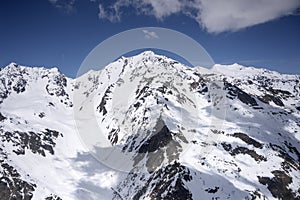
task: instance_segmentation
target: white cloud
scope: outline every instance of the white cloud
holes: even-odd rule
[[[105,10],[103,5],[101,4],[99,4],[99,11],[98,15],[100,19],[105,19],[105,18],[111,21],[112,22],[116,21],[112,19],[111,20],[111,16],[112,14],[107,13],[106,10]]]
[[[99,11],[98,15],[100,19],[107,19],[112,22],[119,22],[121,19],[122,12],[121,10],[122,8],[130,6],[132,4],[134,4],[134,1],[126,0],[117,0],[116,2],[106,7],[105,7],[101,4],[99,4]]]
[[[159,39],[159,37],[156,32],[147,30],[143,30],[143,33],[146,35],[144,37],[147,39]]]
[[[145,8],[150,5],[150,9],[148,10],[148,14],[151,14],[155,16],[156,18],[161,19],[172,14],[180,12],[182,8],[183,4],[178,0],[143,0],[141,5],[145,7]]]
[[[270,21],[292,13],[294,11],[300,6],[300,0],[250,0],[226,0],[228,1],[220,0],[201,0],[199,4],[195,5],[200,7],[198,7],[198,12],[195,18],[199,23],[203,27],[209,32],[213,32],[234,31],[244,28]]]
[[[133,8],[136,13],[139,14],[152,15],[158,19],[161,20],[173,14],[181,13],[186,15],[197,21],[201,27],[211,33],[218,33],[226,31],[236,31],[248,27],[263,23],[288,15],[293,14],[300,6],[300,0],[224,0],[118,0],[106,8],[101,5],[99,7],[99,18],[103,19],[105,18],[113,22],[120,21],[122,16],[122,9],[126,7]]]
[[[76,0],[48,0],[52,5],[61,10],[67,13],[71,13],[75,11],[75,7],[74,5]]]
[[[99,11],[98,15],[100,19],[107,19],[112,22],[119,22],[121,19],[121,14],[119,12],[119,6],[118,8],[117,4],[113,4],[115,5],[109,9],[109,10],[105,8],[102,4],[99,4]]]

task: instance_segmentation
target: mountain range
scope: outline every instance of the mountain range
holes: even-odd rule
[[[289,75],[263,69],[238,65],[214,65],[212,69],[198,67],[190,68],[172,59],[147,51],[132,57],[122,57],[99,71],[90,71],[75,79],[66,77],[56,68],[27,67],[12,63],[0,70],[0,199],[44,199],[48,200],[83,199],[111,199],[115,200],[162,199],[178,200],[187,199],[249,199],[300,199],[300,75]]]

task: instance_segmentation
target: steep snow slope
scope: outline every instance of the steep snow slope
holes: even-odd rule
[[[285,75],[262,69],[248,68],[235,64],[231,66],[216,65],[210,70],[200,68],[189,68],[171,59],[148,52],[129,58],[121,58],[100,71],[91,71],[75,80],[67,78],[55,69],[50,69],[23,67],[13,63],[1,70],[0,75],[0,133],[1,137],[0,158],[1,165],[0,192],[1,199],[15,198],[20,199],[106,199],[300,199],[300,167],[300,134],[299,75]],[[126,155],[123,160],[114,153],[102,160],[100,153],[110,153],[116,150]],[[100,147],[105,147],[106,151],[97,151]]]

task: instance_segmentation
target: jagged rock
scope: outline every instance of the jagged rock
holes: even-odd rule
[[[276,170],[277,171],[272,171],[272,174],[275,176],[272,178],[266,177],[262,177],[258,176],[259,182],[264,185],[267,185],[268,189],[269,189],[273,196],[273,197],[281,199],[295,199],[295,200],[300,198],[300,196],[292,192],[292,190],[288,188],[288,185],[292,182],[292,178],[282,171]]]
[[[0,113],[0,121],[5,121],[3,120],[8,119],[6,117],[1,114],[3,113]]]
[[[27,200],[32,199],[36,186],[34,183],[26,182],[28,181],[23,180],[18,171],[12,166],[6,163],[2,160],[0,160],[0,198],[4,200],[13,199],[22,199]]]
[[[236,97],[242,102],[245,104],[253,106],[258,106],[258,105],[255,99],[248,94],[243,91],[237,87],[231,84],[232,83],[225,82],[225,89],[228,90],[228,94],[227,97],[231,99],[235,98]]]

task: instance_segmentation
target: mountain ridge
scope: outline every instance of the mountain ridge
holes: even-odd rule
[[[299,130],[300,125],[299,84],[299,75],[282,75],[275,72],[253,69],[254,73],[244,73],[252,69],[233,66],[242,76],[233,77],[233,70],[220,72],[224,67],[216,65],[212,70],[197,68],[189,68],[171,59],[148,52],[130,58],[121,58],[99,71],[91,71],[75,80],[65,77],[56,69],[23,68],[13,65],[0,71],[1,112],[0,119],[1,141],[0,196],[7,199],[15,197],[22,199],[175,199],[288,199],[300,199],[299,182],[300,141]],[[128,159],[134,161],[132,165],[128,164],[129,172],[114,164],[117,158],[105,160],[98,156],[95,146],[96,141],[106,138],[109,149],[116,148],[129,155]],[[93,130],[103,132],[103,136],[91,141],[81,137],[94,135]],[[16,185],[22,185],[23,190],[18,190]],[[96,123],[91,124],[91,117]],[[8,68],[21,69],[15,71]]]

